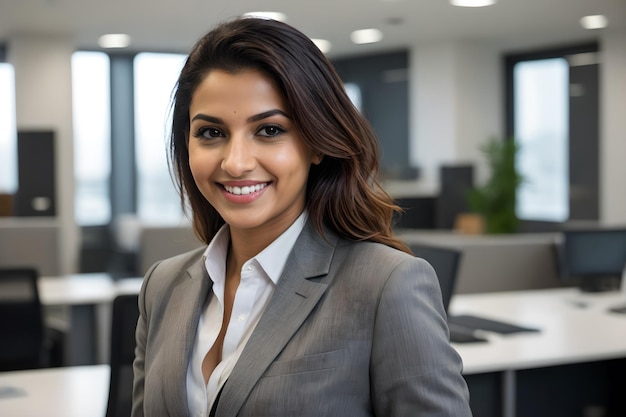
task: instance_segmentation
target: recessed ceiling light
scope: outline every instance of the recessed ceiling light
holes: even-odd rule
[[[377,29],[372,28],[368,29],[357,30],[351,33],[351,40],[356,44],[364,44],[375,43],[381,41],[383,37],[383,35],[381,31]]]
[[[99,46],[103,48],[125,48],[129,46],[131,39],[129,35],[125,34],[107,34],[99,37],[98,42]]]
[[[495,4],[497,0],[450,0],[450,3],[455,6],[462,7],[482,7],[489,6]]]
[[[315,45],[319,48],[321,52],[325,54],[329,52],[332,46],[330,41],[323,39],[312,39]]]
[[[283,22],[287,20],[287,16],[283,13],[279,12],[263,11],[256,11],[254,12],[249,12],[244,14],[243,16],[246,17],[258,18],[275,20]]]
[[[590,15],[584,17],[580,19],[580,23],[583,28],[588,29],[601,29],[607,27],[608,23],[607,18],[603,15]]]

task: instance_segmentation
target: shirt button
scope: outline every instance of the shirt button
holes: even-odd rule
[[[240,314],[238,317],[238,321],[241,322],[245,321],[246,319],[246,315],[244,314]]]

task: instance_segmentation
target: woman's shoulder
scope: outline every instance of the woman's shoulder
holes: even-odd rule
[[[164,268],[169,269],[184,269],[188,268],[192,265],[201,260],[203,255],[206,250],[206,246],[203,246],[162,260],[156,263],[152,268],[156,267],[157,265],[160,271]]]
[[[419,262],[419,259],[408,253],[381,243],[369,241],[354,241],[344,240],[338,245],[338,249],[346,251],[346,256],[353,260],[367,264],[380,264],[393,267],[405,262],[410,261]]]
[[[198,266],[202,266],[202,258],[206,248],[203,246],[175,256],[158,261],[151,266],[145,274],[144,283],[150,282],[153,287],[158,282],[160,286],[166,286],[187,275],[191,269],[191,271],[196,269],[203,270]]]
[[[424,285],[429,288],[434,287],[437,282],[436,274],[430,265],[422,259],[400,250],[381,243],[367,241],[359,242],[343,241],[337,248],[333,262],[335,272],[333,276],[339,276],[342,283],[351,286],[357,281],[361,287],[368,288],[372,296],[387,291],[391,291],[395,288],[409,288],[414,285]]]
[[[413,255],[385,244],[379,242],[369,241],[370,240],[357,241],[346,239],[341,239],[342,241],[338,246],[351,246],[360,251],[372,252],[384,254],[390,256],[402,258],[413,257]]]

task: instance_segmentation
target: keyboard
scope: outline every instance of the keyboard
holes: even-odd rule
[[[609,308],[608,311],[612,313],[622,314],[626,314],[626,305],[617,305],[619,306],[614,306]]]
[[[483,343],[489,341],[482,337],[476,335],[476,330],[453,324],[449,324],[450,338],[450,342],[455,343]]]
[[[476,330],[481,330],[504,334],[510,334],[524,332],[536,332],[540,329],[525,327],[500,321],[493,320],[471,315],[460,315],[456,316],[448,316],[448,324],[451,325],[453,324],[458,326]]]

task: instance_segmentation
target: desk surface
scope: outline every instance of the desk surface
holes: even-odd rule
[[[110,334],[112,303],[117,295],[126,294],[138,294],[144,278],[129,278],[114,280],[108,273],[88,273],[82,274],[67,275],[56,277],[41,277],[38,281],[39,296],[43,305],[48,307],[53,306],[69,307],[69,316],[64,316],[60,319],[63,326],[69,327],[68,339],[66,349],[66,363],[70,365],[84,365],[94,363],[107,363],[109,355]]]
[[[143,278],[128,278],[117,280],[113,280],[109,274],[103,273],[91,273],[89,274],[83,274],[69,275],[57,277],[42,277],[38,280],[40,297],[42,304],[50,306],[59,305],[67,305],[98,304],[111,303],[117,294],[138,293],[142,282]]]
[[[71,367],[21,371],[0,372],[0,416],[13,417],[31,417],[36,416],[59,417],[101,417],[105,415],[108,398],[109,370],[109,365],[96,365],[92,366]]]
[[[486,334],[489,343],[454,344],[464,361],[464,374],[470,374],[508,370],[525,369],[626,357],[626,315],[606,312],[609,306],[626,304],[626,296],[622,293],[607,293],[583,294],[578,290],[572,288],[478,294],[467,294],[454,296],[450,308],[451,314],[470,314],[541,329],[539,333],[521,333],[509,335]]]

